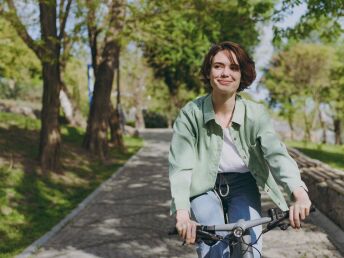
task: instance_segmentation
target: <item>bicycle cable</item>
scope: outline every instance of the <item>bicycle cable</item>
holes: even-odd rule
[[[246,243],[243,237],[241,237],[241,242],[245,244],[247,247],[245,251],[244,251],[242,255],[244,255],[248,250],[250,246],[256,250],[259,254],[260,258],[262,257],[262,255],[260,251],[254,246],[253,245],[257,243],[259,239],[262,235],[264,233],[261,233],[257,239],[252,243]]]

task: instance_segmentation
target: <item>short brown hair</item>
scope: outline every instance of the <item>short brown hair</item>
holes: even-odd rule
[[[228,41],[226,41],[218,44],[214,44],[210,49],[206,55],[203,61],[201,68],[202,81],[208,86],[211,91],[211,87],[209,77],[214,56],[219,52],[225,50],[229,50],[229,57],[232,62],[233,58],[230,53],[233,52],[237,58],[239,65],[241,73],[241,79],[239,87],[238,92],[242,91],[247,88],[254,81],[256,77],[255,64],[251,57],[247,53],[243,47],[236,43]]]

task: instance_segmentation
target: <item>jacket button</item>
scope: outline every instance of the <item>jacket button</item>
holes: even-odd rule
[[[234,141],[238,140],[236,139],[238,138],[234,137]]]
[[[246,156],[243,156],[243,159],[246,159]]]

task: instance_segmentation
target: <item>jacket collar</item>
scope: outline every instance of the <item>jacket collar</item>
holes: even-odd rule
[[[236,100],[235,107],[232,119],[232,122],[237,124],[239,125],[243,124],[244,118],[245,107],[241,96],[240,95],[236,95]],[[204,123],[206,124],[211,120],[215,120],[215,114],[212,101],[212,96],[213,95],[209,94],[205,97],[204,102],[203,108],[204,118]]]

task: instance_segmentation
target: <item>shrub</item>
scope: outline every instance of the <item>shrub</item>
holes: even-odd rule
[[[167,128],[168,124],[167,122],[167,118],[161,114],[160,114],[156,112],[144,110],[143,113],[145,124],[146,128]]]

